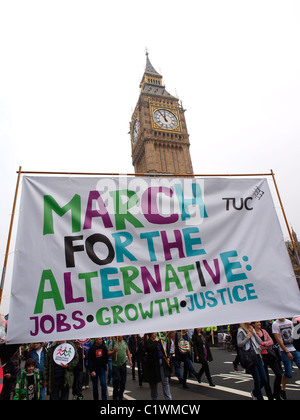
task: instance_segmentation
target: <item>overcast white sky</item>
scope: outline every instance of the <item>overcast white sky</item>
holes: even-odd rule
[[[193,167],[196,174],[235,173],[262,173],[274,171],[289,223],[300,236],[299,198],[300,114],[300,2],[291,0],[228,0],[186,0],[164,0],[156,3],[139,0],[116,0],[112,1],[92,0],[25,0],[0,0],[0,171],[1,175],[0,254],[3,262],[18,168],[21,164],[23,170],[132,173],[129,121],[139,95],[139,84],[143,74],[146,60],[145,47],[149,49],[149,58],[155,69],[163,75],[167,90],[182,99],[190,138]],[[14,246],[12,242],[6,284],[10,283]],[[6,312],[10,291],[6,286],[1,311]],[[280,206],[274,194],[276,208]],[[283,224],[284,237],[288,236]]]

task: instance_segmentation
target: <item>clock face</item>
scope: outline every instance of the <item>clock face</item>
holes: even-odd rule
[[[176,117],[171,111],[164,109],[157,109],[154,113],[154,119],[157,124],[162,128],[171,130],[177,127],[178,123],[178,121]]]
[[[139,131],[139,121],[137,118],[134,123],[132,133],[132,138],[134,144],[137,140]]]

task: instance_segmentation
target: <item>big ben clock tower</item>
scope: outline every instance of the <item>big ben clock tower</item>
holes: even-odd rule
[[[190,144],[184,114],[184,110],[180,104],[178,99],[167,92],[163,83],[162,77],[154,68],[150,62],[148,52],[146,52],[146,68],[140,84],[140,95],[131,119],[130,126],[130,130],[132,153],[132,162],[136,173],[193,174],[192,164],[189,149]]]

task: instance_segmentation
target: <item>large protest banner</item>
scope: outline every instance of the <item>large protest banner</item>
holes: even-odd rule
[[[300,311],[300,294],[291,265],[267,181],[263,178],[225,178],[69,177],[25,176],[23,182],[11,293],[7,341],[14,343],[107,336],[209,326],[292,316]]]

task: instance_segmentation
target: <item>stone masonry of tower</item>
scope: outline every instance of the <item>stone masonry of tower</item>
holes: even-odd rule
[[[193,175],[192,163],[189,148],[190,146],[188,133],[184,113],[185,111],[177,98],[168,93],[163,83],[162,76],[155,70],[150,61],[147,52],[145,71],[140,86],[140,93],[130,124],[130,128],[132,152],[132,162],[136,173],[188,174]]]

